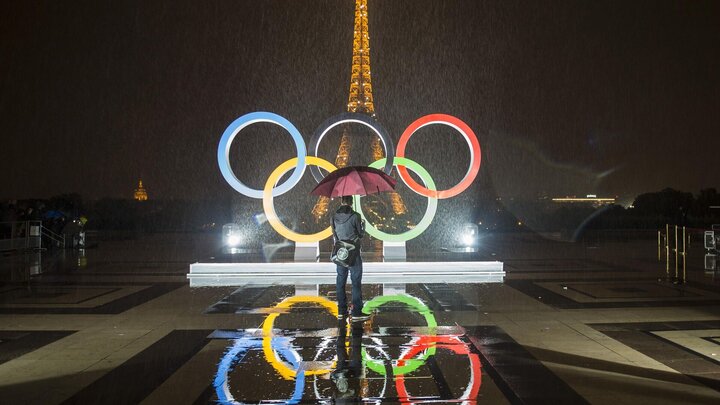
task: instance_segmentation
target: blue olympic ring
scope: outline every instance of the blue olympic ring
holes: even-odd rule
[[[263,199],[263,191],[251,188],[242,183],[235,175],[230,166],[229,159],[230,147],[236,135],[243,129],[248,126],[256,123],[265,122],[272,123],[280,126],[290,133],[293,139],[297,151],[298,163],[291,176],[283,183],[273,189],[272,197],[276,197],[289,191],[299,182],[303,175],[306,168],[306,164],[305,159],[307,152],[305,143],[299,131],[290,121],[279,115],[268,112],[252,112],[244,115],[235,120],[225,130],[219,144],[217,157],[221,173],[230,186],[242,194],[254,198],[259,199]]]
[[[234,365],[242,360],[249,349],[262,348],[262,339],[244,337],[234,340],[233,346],[225,354],[218,365],[217,373],[213,382],[219,403],[224,404],[240,404],[235,399],[230,391],[228,381],[228,375]],[[271,341],[274,349],[290,361],[294,368],[300,369],[300,359],[299,355],[290,349],[291,345],[287,338],[275,337]],[[298,370],[295,379],[295,386],[294,391],[291,397],[286,403],[291,404],[297,404],[301,402],[305,384],[305,375],[304,370]]]
[[[291,190],[301,179],[307,167],[306,161],[307,147],[299,131],[290,121],[279,115],[268,112],[252,112],[239,117],[226,128],[219,143],[217,157],[221,174],[231,187],[242,194],[252,198],[263,199],[263,191],[249,187],[237,178],[230,165],[230,148],[233,141],[241,130],[253,124],[263,122],[275,124],[285,129],[292,137],[296,147],[298,162],[291,175],[285,182],[272,189],[272,196],[277,197]],[[312,155],[317,157],[319,144],[327,133],[333,128],[341,124],[350,123],[357,123],[367,126],[377,134],[382,143],[387,160],[384,169],[384,173],[391,174],[394,165],[395,147],[393,142],[387,131],[380,123],[365,115],[357,113],[344,113],[330,118],[323,123],[315,132],[310,142]],[[318,167],[311,166],[310,170],[315,180],[319,182],[324,178]]]

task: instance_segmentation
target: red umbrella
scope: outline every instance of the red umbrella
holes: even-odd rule
[[[381,192],[394,190],[397,181],[382,171],[378,169],[365,166],[348,166],[334,171],[328,174],[311,192],[311,194],[333,198],[336,197],[354,195],[367,195]]]

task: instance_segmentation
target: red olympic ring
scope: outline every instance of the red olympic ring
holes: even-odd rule
[[[410,176],[406,167],[402,166],[398,166],[398,171],[401,178],[408,187],[417,193],[424,196],[440,199],[450,198],[461,193],[469,187],[478,174],[481,162],[481,150],[479,142],[476,136],[470,127],[465,123],[459,119],[453,116],[444,114],[429,114],[418,119],[405,129],[399,140],[395,157],[404,157],[406,146],[411,136],[419,129],[427,125],[436,124],[444,124],[454,128],[463,135],[470,148],[470,154],[471,162],[467,172],[462,180],[456,185],[446,190],[432,191],[421,185]]]
[[[398,361],[398,366],[404,365],[405,361],[412,358],[418,353],[433,347],[450,350],[458,354],[466,354],[470,360],[471,381],[469,387],[465,390],[462,400],[473,400],[477,397],[481,384],[481,365],[479,357],[476,353],[471,353],[468,347],[455,335],[447,335],[435,336],[423,335],[413,345]],[[402,404],[410,404],[409,396],[405,384],[404,375],[396,375],[396,389]]]

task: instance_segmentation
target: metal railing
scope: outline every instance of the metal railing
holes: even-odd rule
[[[41,227],[41,231],[42,237],[46,238],[56,246],[60,248],[65,248],[65,235],[56,233],[49,229],[45,227]]]
[[[41,221],[16,221],[14,222],[0,222],[0,251],[24,250],[33,249],[42,249],[42,239],[45,238],[58,247],[65,248],[65,239],[64,235],[58,234],[44,227]]]
[[[718,248],[720,245],[720,224],[712,224],[711,229],[704,231],[703,238],[703,244],[705,249],[704,266],[706,273],[709,273],[715,278],[718,268],[718,260],[717,262]]]
[[[666,279],[681,284],[687,282],[687,247],[690,243],[690,234],[685,226],[680,227],[676,225],[671,226],[667,223],[664,230],[657,230],[658,254],[658,261],[663,261],[662,250],[665,254],[664,257],[665,265]],[[671,251],[674,256],[674,276],[672,276],[670,267],[671,259]],[[674,247],[671,246],[671,234],[674,234]],[[682,267],[682,275],[680,275],[680,267]]]

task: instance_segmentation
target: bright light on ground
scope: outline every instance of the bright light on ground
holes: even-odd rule
[[[462,239],[463,244],[467,246],[468,246],[472,245],[475,241],[475,237],[472,235],[464,235]]]
[[[234,247],[239,245],[241,240],[240,236],[234,234],[227,237],[227,245],[231,247]]]

